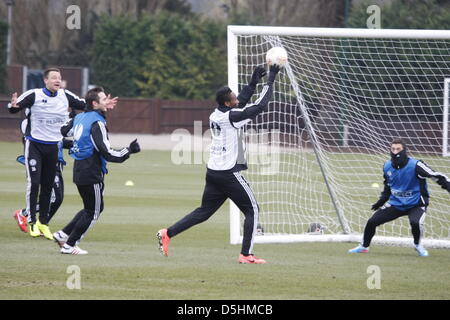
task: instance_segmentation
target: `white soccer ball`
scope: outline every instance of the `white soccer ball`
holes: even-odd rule
[[[266,61],[269,66],[275,64],[281,67],[284,67],[287,62],[288,57],[287,52],[284,48],[280,47],[274,47],[267,51],[266,56]]]

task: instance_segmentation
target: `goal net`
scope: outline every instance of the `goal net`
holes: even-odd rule
[[[288,51],[288,64],[279,74],[274,85],[274,94],[266,112],[260,115],[244,129],[249,169],[245,174],[254,192],[260,207],[257,242],[325,241],[360,241],[365,224],[373,213],[370,208],[378,199],[383,187],[383,164],[389,157],[390,142],[395,138],[402,138],[408,146],[409,156],[422,160],[435,170],[450,175],[450,157],[444,156],[444,110],[444,81],[450,74],[450,31],[302,28],[228,26],[228,67],[230,87],[237,93],[248,82],[255,67],[265,65],[265,54],[273,46],[282,46]],[[427,180],[431,198],[425,221],[424,245],[432,247],[450,247],[450,195],[432,180]],[[374,242],[411,245],[412,239],[408,217],[403,217],[379,227]],[[230,243],[239,243],[242,239],[242,215],[232,202],[230,208]],[[256,90],[261,91],[262,82]]]

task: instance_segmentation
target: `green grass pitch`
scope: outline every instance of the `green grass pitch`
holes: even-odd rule
[[[122,164],[110,164],[105,189],[105,209],[96,225],[88,233],[80,246],[90,252],[88,256],[71,256],[61,255],[55,243],[42,238],[34,239],[19,231],[12,217],[13,212],[24,205],[25,178],[24,168],[14,160],[23,151],[20,143],[0,143],[0,170],[1,174],[0,193],[0,299],[268,299],[272,300],[307,299],[450,299],[450,250],[431,248],[429,258],[419,258],[412,248],[373,246],[369,255],[348,255],[347,250],[356,244],[255,244],[255,253],[268,261],[267,265],[240,265],[236,262],[241,247],[229,244],[228,206],[224,205],[210,220],[187,231],[172,239],[169,258],[161,256],[157,248],[155,234],[159,229],[168,226],[198,206],[203,189],[205,165],[177,166],[170,161],[170,152],[154,151],[143,151]],[[67,159],[69,163],[64,173],[66,190],[64,203],[49,226],[55,231],[64,226],[83,205],[72,180],[72,159]],[[368,289],[368,267],[373,265],[380,267],[381,289]],[[81,272],[81,289],[69,289],[66,284],[71,275],[67,267],[77,265]],[[127,179],[135,182],[133,187],[124,186]]]

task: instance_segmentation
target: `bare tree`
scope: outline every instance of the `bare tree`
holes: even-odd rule
[[[112,16],[125,15],[138,19],[144,13],[156,13],[162,9],[186,7],[186,2],[181,0],[40,0],[15,0],[13,12],[13,20],[12,63],[25,64],[32,68],[43,68],[50,65],[89,65],[89,50],[92,43],[95,27],[99,20],[101,15],[108,15]],[[234,23],[240,23],[266,25],[332,27],[343,25],[344,7],[344,0],[221,0],[222,4],[226,5],[232,16],[239,17]],[[66,26],[66,21],[68,17],[66,10],[69,5],[78,5],[81,11],[81,29],[69,30]],[[0,1],[0,18],[6,19],[6,7],[4,1]]]
[[[153,13],[163,9],[170,0],[99,0],[95,1],[89,0],[41,0],[37,1],[23,0],[14,0],[13,19],[12,63],[24,64],[32,68],[44,68],[50,65],[89,65],[89,49],[92,42],[95,27],[101,15],[115,16],[120,15],[126,15],[136,18],[140,17],[142,13]],[[65,12],[70,5],[77,5],[81,12],[81,29],[67,29],[66,22],[69,15]],[[1,0],[0,9],[0,17],[6,17],[6,5]]]
[[[243,20],[237,22],[263,25],[323,27],[336,27],[343,26],[345,4],[345,0],[225,0],[233,11],[234,10],[233,14]]]

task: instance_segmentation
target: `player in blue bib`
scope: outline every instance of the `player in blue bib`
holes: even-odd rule
[[[410,222],[415,248],[420,256],[428,256],[428,251],[421,245],[420,241],[423,234],[423,227],[426,214],[426,210],[429,203],[429,193],[426,178],[431,178],[435,181],[444,189],[450,192],[450,179],[446,176],[438,172],[434,171],[422,161],[407,156],[406,147],[404,143],[400,140],[394,140],[391,144],[391,159],[385,163],[383,168],[384,176],[384,188],[379,200],[371,208],[376,211],[373,216],[368,220],[364,230],[363,242],[356,248],[349,250],[349,253],[367,253],[372,239],[376,231],[376,227],[385,223],[407,215]]]
[[[108,109],[109,95],[107,96],[102,88],[98,87],[88,91],[86,95],[86,110],[61,127],[62,136],[73,136],[73,145],[69,153],[75,160],[73,168],[73,181],[76,185],[83,202],[83,207],[65,227],[53,234],[54,239],[61,248],[60,253],[76,255],[89,253],[82,249],[78,245],[88,231],[98,220],[104,208],[103,196],[104,190],[104,177],[107,172],[106,167],[107,162],[123,163],[132,154],[140,152],[140,147],[136,139],[127,147],[117,150],[111,148],[106,123],[106,113]]]

